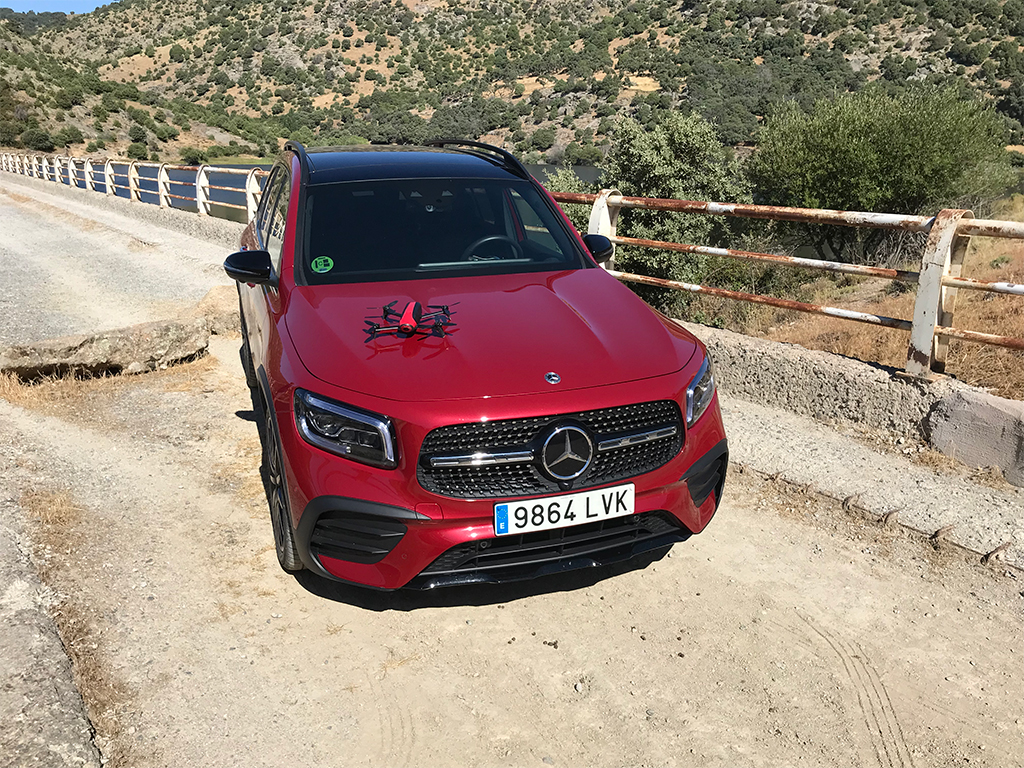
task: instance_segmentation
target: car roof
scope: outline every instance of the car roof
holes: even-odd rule
[[[428,147],[373,145],[355,145],[357,146],[313,148],[306,150],[310,185],[353,181],[419,178],[484,178],[512,180],[521,178],[504,167],[497,159],[471,149],[455,150]]]

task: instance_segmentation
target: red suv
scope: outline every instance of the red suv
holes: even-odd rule
[[[383,589],[510,581],[658,553],[704,528],[719,505],[727,467],[727,446],[708,352],[694,336],[649,307],[598,265],[613,253],[607,237],[579,236],[546,191],[512,155],[495,147],[468,141],[440,141],[421,148],[370,146],[307,150],[291,141],[273,167],[257,215],[242,235],[242,250],[226,259],[225,271],[238,282],[243,330],[242,364],[263,412],[264,467],[277,552],[282,567]]]

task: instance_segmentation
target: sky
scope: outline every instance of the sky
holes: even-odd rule
[[[53,11],[81,13],[89,12],[106,3],[93,0],[0,0],[0,7],[10,8],[16,12],[36,11],[35,12]]]

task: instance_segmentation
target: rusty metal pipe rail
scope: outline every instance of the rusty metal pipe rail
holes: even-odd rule
[[[926,233],[930,231],[936,217],[897,214],[821,209],[806,209],[793,207],[636,197],[612,194],[606,197],[608,206],[696,214],[714,215],[812,224],[895,230]],[[971,218],[962,220],[957,230],[962,235],[1010,238],[1024,238],[1024,222],[1015,222]],[[592,205],[600,198],[597,193],[551,193],[557,202]]]
[[[750,260],[795,267],[849,274],[865,277],[876,277],[913,283],[918,282],[918,273],[909,271],[842,263],[829,261],[720,248],[616,236],[610,239],[614,244],[644,247],[686,253],[694,253],[741,260]]]
[[[591,205],[588,233],[606,235],[614,244],[704,255],[914,283],[918,285],[913,322],[853,310],[822,306],[609,270],[621,280],[824,315],[911,332],[906,370],[913,375],[929,379],[933,372],[944,372],[949,339],[953,338],[1024,351],[1024,340],[952,327],[956,295],[959,288],[1024,297],[1024,284],[986,281],[960,276],[970,236],[981,236],[1024,239],[1024,223],[974,219],[970,211],[944,210],[932,217],[831,210],[814,210],[782,207],[622,196],[617,190],[606,189],[597,194],[553,193],[556,202]],[[617,218],[623,207],[670,212],[726,216],[924,233],[928,234],[920,270],[916,272],[738,250],[616,236]]]

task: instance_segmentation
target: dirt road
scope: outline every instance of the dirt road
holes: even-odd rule
[[[0,405],[0,484],[45,519],[34,528],[45,579],[65,596],[63,621],[80,628],[74,649],[100,748],[116,763],[138,765],[794,765],[1011,765],[1024,753],[1021,579],[846,513],[834,506],[748,474],[731,476],[726,502],[708,530],[644,569],[553,580],[534,585],[390,596],[286,575],[277,568],[259,473],[259,442],[237,360],[237,340],[219,338],[205,360],[156,374],[7,391]]]

